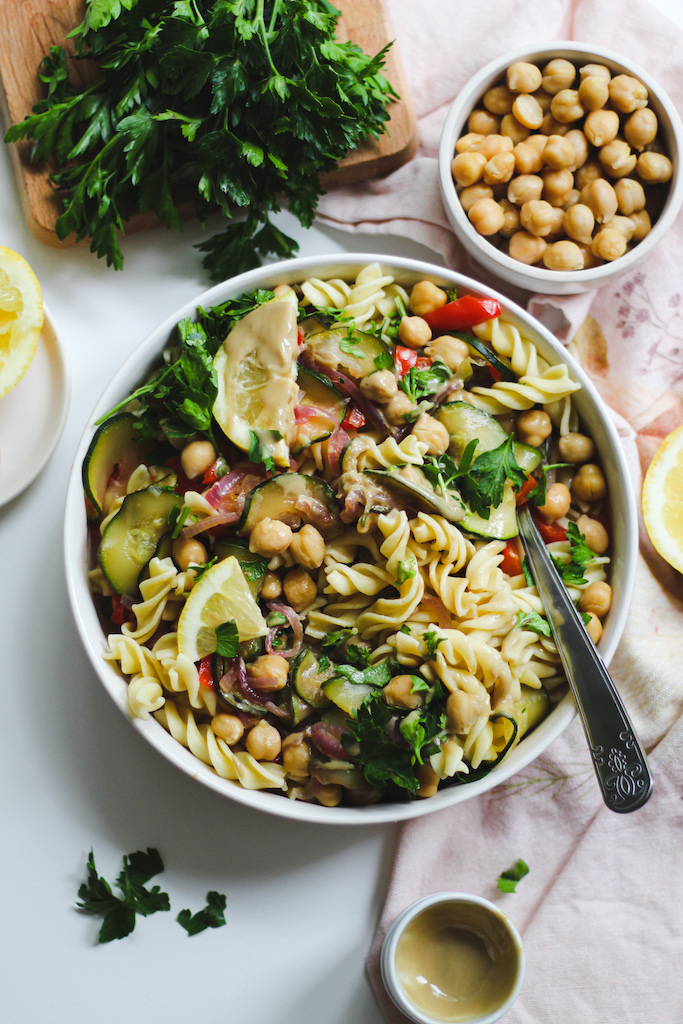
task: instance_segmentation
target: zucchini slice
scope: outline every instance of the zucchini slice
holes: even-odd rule
[[[334,677],[322,684],[322,690],[328,699],[348,715],[354,715],[365,699],[371,693],[376,692],[377,688],[365,683],[353,683],[345,677]]]
[[[298,725],[314,713],[314,708],[300,697],[292,687],[289,699],[289,703],[292,725]]]
[[[452,490],[443,495],[437,492],[419,468],[412,466],[406,466],[398,469],[380,470],[367,470],[362,474],[374,479],[389,490],[397,490],[422,508],[440,515],[452,522],[461,522],[465,515],[465,507],[457,491]]]
[[[218,560],[222,561],[226,558],[232,556],[236,557],[242,569],[244,576],[255,599],[258,600],[267,568],[267,562],[261,555],[251,552],[246,544],[240,541],[231,539],[230,540],[220,539],[214,543],[214,553],[218,556]]]
[[[319,478],[291,472],[278,475],[255,487],[249,494],[241,517],[237,526],[237,532],[243,535],[250,533],[256,523],[266,518],[277,519],[291,524],[308,523],[313,525],[326,537],[339,533],[341,526],[338,504],[329,485]]]
[[[338,326],[311,334],[306,337],[305,344],[319,364],[341,371],[358,380],[369,375],[377,369],[374,359],[390,351],[384,342],[374,335],[352,330],[351,335],[345,326]]]
[[[493,416],[463,401],[457,401],[442,405],[434,415],[446,428],[450,436],[449,452],[455,459],[460,460],[468,444],[474,439],[479,440],[473,458],[486,451],[492,450],[500,446],[506,439],[508,434],[498,420]],[[530,472],[540,464],[542,456],[539,450],[515,440],[513,447],[514,456],[519,466]]]
[[[347,400],[341,392],[321,373],[299,366],[297,382],[304,395],[298,404],[299,410],[307,410],[309,414],[307,419],[302,419],[302,412],[297,413],[297,431],[296,440],[291,449],[292,455],[297,455],[316,442],[326,439],[341,423],[345,415]]]
[[[169,517],[173,509],[181,504],[182,498],[172,490],[153,485],[145,489],[127,495],[119,511],[108,523],[102,537],[98,555],[99,562],[105,576],[116,593],[136,597],[139,593],[138,580],[142,571],[156,552],[162,537],[169,530]]]
[[[92,521],[99,520],[102,515],[104,500],[108,485],[114,474],[123,489],[120,493],[125,493],[125,485],[133,470],[143,462],[151,447],[149,443],[141,444],[135,441],[134,427],[135,417],[129,413],[120,413],[111,417],[100,425],[93,437],[83,462],[82,477],[86,500],[87,518]]]
[[[549,715],[552,707],[549,693],[545,687],[533,688],[522,684],[521,689],[521,698],[514,705],[510,714],[516,722],[518,727],[515,745],[529,732],[530,732]]]
[[[330,706],[331,701],[322,688],[323,683],[333,675],[333,669],[329,669],[325,672],[320,671],[319,663],[312,650],[304,648],[298,656],[290,671],[293,688],[300,698],[312,707],[317,709]]]
[[[504,540],[518,536],[519,530],[517,519],[516,495],[511,481],[506,479],[503,500],[496,508],[491,507],[489,519],[485,519],[473,511],[466,505],[466,515],[459,525],[466,531],[482,538]]]
[[[502,380],[512,382],[517,381],[517,377],[510,367],[500,359],[496,353],[488,346],[473,334],[459,331],[452,331],[452,336],[460,338],[477,353],[483,357],[500,375]]]

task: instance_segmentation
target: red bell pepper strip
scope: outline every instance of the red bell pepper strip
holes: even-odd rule
[[[357,429],[365,425],[365,418],[362,412],[354,405],[350,405],[342,422],[342,429],[346,430],[351,429]]]
[[[123,604],[122,604],[120,595],[112,592],[111,599],[112,605],[111,622],[120,626],[127,621],[127,610]]]
[[[214,686],[212,667],[212,658],[210,654],[200,660],[198,672],[200,686],[213,690]]]
[[[500,567],[504,573],[510,576],[516,576],[521,574],[522,570],[521,563],[517,546],[514,540],[508,541],[503,551],[503,558]]]
[[[427,314],[424,318],[433,332],[442,332],[452,330],[466,330],[479,323],[498,317],[501,312],[501,305],[496,299],[488,298],[479,298],[469,295],[465,295]]]
[[[520,506],[526,503],[530,494],[535,488],[538,482],[531,474],[527,473],[527,479],[516,494],[516,505]]]
[[[402,380],[411,369],[422,370],[431,366],[432,360],[426,356],[419,356],[415,350],[406,347],[398,346],[394,353],[394,360],[399,379]]]
[[[544,520],[540,514],[534,514],[533,517],[544,543],[548,544],[566,540],[567,536],[565,529],[556,523],[549,523]]]

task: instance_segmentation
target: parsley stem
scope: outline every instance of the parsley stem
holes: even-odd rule
[[[253,22],[259,31],[264,45],[264,50],[270,67],[273,73],[278,76],[280,74],[273,61],[269,46],[268,30],[266,28],[264,17],[265,0],[257,0],[257,14]]]

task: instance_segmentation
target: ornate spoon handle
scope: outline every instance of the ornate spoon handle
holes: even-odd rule
[[[643,805],[651,794],[652,782],[645,755],[624,707],[603,662],[587,634],[572,601],[558,575],[528,509],[522,508],[518,515],[521,536],[560,657],[575,698],[587,738],[594,766],[605,803],[613,811],[623,813],[632,811]]]

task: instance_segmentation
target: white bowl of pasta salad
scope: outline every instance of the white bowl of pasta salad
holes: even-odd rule
[[[616,430],[590,381],[553,337],[524,311],[462,275],[408,259],[350,256],[292,260],[246,273],[207,291],[163,322],[126,362],[99,400],[77,450],[65,505],[65,553],[69,594],[79,632],[97,677],[137,730],[170,761],[220,794],[273,814],[314,822],[373,823],[410,818],[460,802],[503,782],[540,754],[576,714],[517,534],[516,507],[527,501],[603,658],[609,662],[622,634],[633,584],[637,546],[635,505]]]

